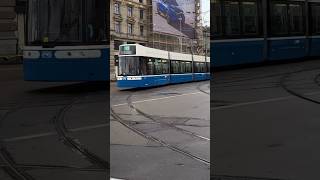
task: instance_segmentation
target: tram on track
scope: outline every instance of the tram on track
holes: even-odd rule
[[[307,58],[320,56],[320,0],[230,0],[226,1],[220,0],[211,0],[212,17],[211,40],[211,51],[213,55],[214,67],[232,66],[236,65],[251,64],[266,62],[290,60],[294,59],[297,60]]]
[[[128,44],[124,45],[120,45],[118,73],[117,78],[117,88],[122,89],[141,88],[188,82],[206,80],[210,80],[210,57],[172,52],[146,47],[138,44]]]
[[[24,79],[30,81],[105,81],[109,79],[109,32],[107,28],[109,20],[109,0],[28,0],[28,9],[26,27],[26,45],[23,51]]]

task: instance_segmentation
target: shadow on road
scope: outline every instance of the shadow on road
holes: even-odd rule
[[[109,94],[109,86],[108,82],[85,82],[83,83],[77,83],[65,85],[50,87],[39,89],[28,91],[28,93],[37,94],[79,94],[91,92],[98,92],[105,91],[107,95],[108,92]]]

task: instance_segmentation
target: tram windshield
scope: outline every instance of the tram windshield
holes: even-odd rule
[[[119,75],[122,76],[129,76],[146,75],[153,74],[153,63],[152,59],[149,59],[145,57],[136,57],[124,56],[119,58]],[[150,63],[147,62],[150,61]]]
[[[45,43],[54,45],[83,44],[98,44],[107,41],[107,20],[106,16],[108,10],[106,0],[28,0],[27,44],[32,45],[41,45]]]

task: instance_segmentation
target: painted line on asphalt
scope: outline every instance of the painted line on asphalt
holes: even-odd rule
[[[69,131],[73,132],[77,132],[87,130],[89,130],[101,128],[109,126],[110,125],[106,123],[104,124],[100,124],[96,125],[88,126],[77,128],[69,129]]]
[[[6,142],[12,142],[16,141],[27,140],[37,138],[51,136],[58,134],[54,132],[49,132],[47,133],[43,133],[31,135],[22,136],[10,138],[7,138],[2,141]]]
[[[183,96],[192,95],[199,94],[203,94],[203,92],[197,92],[193,93],[189,93],[177,95],[164,97],[161,98],[157,98],[142,100],[132,102],[132,104],[136,104],[146,102],[156,101],[166,99],[174,98]],[[111,105],[114,107],[122,106],[125,105],[129,105],[126,103],[121,103],[123,104]]]
[[[291,96],[287,96],[276,98],[267,99],[263,100],[247,102],[243,103],[239,103],[225,106],[223,106],[212,108],[212,110],[220,110],[233,108],[245,106],[260,104],[274,102],[286,100],[296,98],[296,96],[290,95]],[[309,93],[305,93],[304,95],[315,95],[320,94],[320,92],[313,92]]]
[[[2,141],[6,142],[12,142],[24,140],[28,140],[38,138],[52,136],[57,135],[57,133],[55,132],[49,132],[45,133],[42,133],[30,135],[21,136],[17,137],[7,138]],[[80,131],[96,129],[106,127],[110,125],[106,123],[102,124],[101,124],[89,126],[84,126],[84,127],[68,129],[71,132],[80,132]]]

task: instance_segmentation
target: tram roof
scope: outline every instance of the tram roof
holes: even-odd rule
[[[125,45],[120,45],[123,46],[135,46],[136,48],[136,53],[133,55],[120,55],[123,56],[139,56],[156,58],[167,59],[170,57],[171,60],[178,60],[185,61],[189,61],[192,59],[192,55],[191,54],[187,54],[175,52],[171,52],[163,50],[147,47],[143,46],[139,44],[127,44]],[[206,56],[193,55],[194,61],[205,62],[210,62],[210,57],[207,57],[207,61],[205,57]]]

